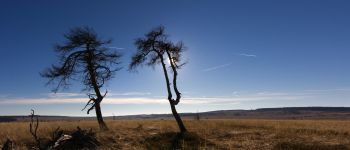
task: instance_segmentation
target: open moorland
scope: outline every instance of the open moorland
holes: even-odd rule
[[[311,150],[324,150],[328,149],[341,150],[350,149],[350,121],[324,120],[278,120],[256,119],[210,119],[192,120],[186,119],[184,122],[190,132],[179,142],[179,149],[226,149],[249,150],[269,150],[288,149]],[[106,122],[111,130],[100,132],[96,121],[59,121],[39,122],[38,136],[43,139],[49,139],[55,129],[58,127],[66,132],[75,130],[78,126],[83,129],[92,129],[96,134],[97,139],[100,143],[99,149],[132,149],[136,150],[149,149],[171,149],[178,130],[175,121],[171,120],[110,120]],[[28,146],[35,143],[29,131],[29,122],[16,122],[0,123],[0,146],[9,138],[13,140],[16,149],[28,149]]]

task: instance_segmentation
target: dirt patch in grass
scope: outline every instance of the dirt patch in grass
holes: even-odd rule
[[[221,148],[217,145],[216,145],[209,141],[202,138],[195,133],[191,132],[188,132],[182,135],[178,133],[174,132],[165,132],[167,133],[162,133],[156,134],[150,137],[145,139],[143,143],[146,149],[153,150],[159,150],[180,149],[187,149],[191,150],[204,149],[214,149],[212,148],[219,149],[223,149],[225,148]]]
[[[349,146],[343,145],[331,145],[316,143],[307,144],[296,142],[279,142],[274,146],[273,150],[350,150]]]

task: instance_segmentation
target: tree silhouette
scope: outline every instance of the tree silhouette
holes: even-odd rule
[[[63,44],[55,46],[55,50],[59,55],[59,64],[51,67],[45,70],[41,73],[41,76],[49,79],[48,84],[53,82],[57,84],[57,87],[52,90],[56,93],[61,88],[65,88],[69,86],[71,80],[75,80],[82,81],[85,87],[84,90],[88,92],[89,100],[83,109],[88,108],[87,113],[88,115],[91,110],[95,109],[97,119],[101,130],[108,130],[102,116],[100,104],[107,93],[107,91],[102,95],[100,91],[104,84],[114,76],[114,73],[121,69],[117,67],[121,54],[115,51],[109,51],[111,50],[104,45],[110,44],[112,40],[104,40],[100,39],[92,28],[86,27],[78,27],[70,30],[68,33],[64,35],[66,42]]]
[[[183,50],[184,52],[184,47],[182,42],[175,44],[167,39],[167,36],[164,31],[164,27],[160,26],[147,33],[144,38],[140,38],[135,41],[135,45],[137,46],[138,51],[133,55],[132,60],[129,66],[129,70],[134,70],[140,65],[145,64],[153,67],[157,65],[157,64],[161,64],[164,73],[166,84],[168,96],[168,100],[170,104],[173,116],[176,120],[180,130],[182,134],[187,131],[184,125],[180,116],[177,112],[175,106],[179,103],[181,98],[181,94],[177,87],[177,78],[178,72],[176,71],[182,67],[186,63],[181,63],[181,58]],[[173,74],[172,87],[176,95],[175,99],[173,98],[172,93],[171,85],[169,77],[168,72],[172,72]],[[170,70],[169,71],[166,62],[169,62],[170,66]]]

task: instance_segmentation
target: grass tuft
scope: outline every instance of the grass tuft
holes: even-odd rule
[[[316,143],[308,144],[297,142],[279,142],[274,146],[274,150],[350,150],[350,148],[348,146],[344,145],[331,145]]]
[[[308,149],[313,150],[321,150],[325,149],[336,150],[347,150],[350,146],[350,121],[324,120],[274,120],[252,119],[214,119],[210,120],[204,119],[200,121],[183,119],[189,132],[182,137],[178,135],[178,128],[175,120],[124,120],[106,121],[110,130],[106,132],[99,132],[99,127],[96,121],[57,121],[41,122],[38,131],[39,138],[51,139],[52,133],[59,127],[67,133],[71,133],[75,132],[78,125],[83,129],[91,129],[96,134],[96,138],[101,144],[97,149],[106,150],[112,150],[135,149],[139,150],[158,149],[173,149],[173,147],[186,150],[209,149],[217,150],[224,149],[247,150],[247,149],[256,150],[275,149],[287,150],[291,149],[302,150]],[[27,150],[28,143],[35,143],[28,130],[29,122],[11,122],[9,123],[0,123],[0,150],[6,142],[7,138],[13,141],[16,150]]]

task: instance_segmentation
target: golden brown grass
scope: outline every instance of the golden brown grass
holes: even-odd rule
[[[183,149],[235,149],[240,150],[279,149],[337,149],[341,150],[350,148],[350,121],[319,120],[315,121],[309,120],[249,120],[243,119],[241,120],[202,120],[198,121],[192,120],[185,120],[186,125],[191,134],[185,140],[179,141]],[[106,121],[111,131],[105,132],[98,132],[98,127],[96,121],[76,121],[70,122],[66,121],[54,122],[40,122],[38,134],[41,137],[49,138],[50,134],[59,126],[62,130],[73,130],[78,126],[85,129],[91,128],[97,132],[98,139],[102,144],[101,149],[133,149],[137,150],[148,149],[168,149],[177,131],[176,122],[171,120],[117,120],[115,121]],[[26,144],[34,142],[28,130],[28,122],[14,122],[12,123],[0,123],[0,144],[4,143],[7,138],[14,139],[17,149],[26,149]]]

